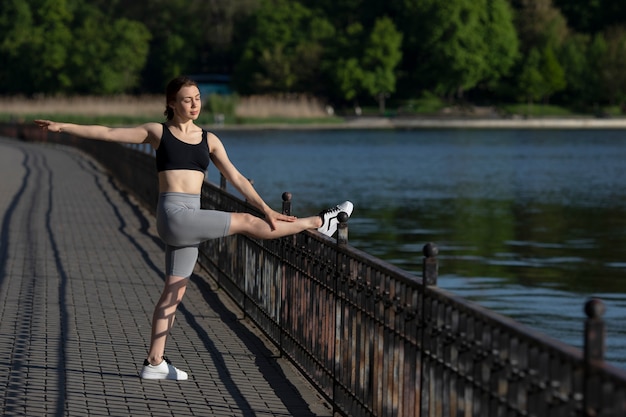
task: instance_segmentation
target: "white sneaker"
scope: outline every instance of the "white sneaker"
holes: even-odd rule
[[[317,230],[327,236],[332,236],[337,229],[338,221],[337,217],[341,212],[345,212],[349,217],[352,213],[353,209],[353,205],[350,201],[346,201],[332,208],[323,211],[318,215],[322,218],[323,224]]]
[[[146,358],[143,368],[140,374],[140,378],[152,380],[187,380],[189,375],[185,372],[180,370],[173,366],[169,360],[165,357],[163,357],[163,361],[158,365],[151,365]]]

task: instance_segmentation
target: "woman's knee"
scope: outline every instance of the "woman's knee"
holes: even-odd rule
[[[230,231],[231,234],[244,233],[244,234],[249,233],[256,231],[260,227],[262,227],[261,223],[264,223],[264,220],[251,214],[247,213],[232,213]]]
[[[182,300],[185,293],[188,280],[187,278],[176,277],[181,279],[176,279],[172,280],[173,277],[167,277],[166,284],[163,291],[162,298],[167,301],[171,304],[179,304]]]

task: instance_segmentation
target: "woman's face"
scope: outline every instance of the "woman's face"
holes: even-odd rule
[[[176,101],[169,104],[174,109],[174,115],[184,119],[196,120],[200,113],[202,103],[199,90],[196,86],[184,86],[177,92]]]

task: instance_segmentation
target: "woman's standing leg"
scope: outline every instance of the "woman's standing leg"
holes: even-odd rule
[[[164,355],[166,341],[174,322],[176,310],[184,295],[189,279],[183,277],[168,275],[166,277],[164,289],[154,309],[151,334],[150,350],[142,371],[141,377],[145,379],[165,379],[184,380],[188,378],[187,373],[179,370],[170,364]]]
[[[188,282],[188,278],[167,275],[164,288],[159,300],[156,305],[153,314],[150,349],[148,356],[148,360],[151,364],[156,365],[160,363],[164,355],[166,340],[169,333],[173,325],[176,311],[184,295]]]

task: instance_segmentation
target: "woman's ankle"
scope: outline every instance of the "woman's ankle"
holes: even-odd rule
[[[156,366],[160,364],[163,360],[163,355],[157,356],[150,356],[150,354],[147,358],[147,360],[151,365]]]

